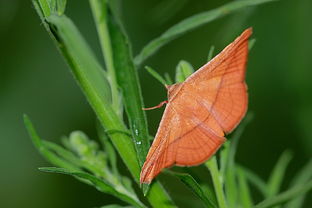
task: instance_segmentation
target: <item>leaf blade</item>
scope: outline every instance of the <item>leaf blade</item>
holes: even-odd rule
[[[150,74],[151,75],[157,80],[164,86],[167,85],[166,80],[156,71],[152,68],[148,66],[145,66],[145,68]]]
[[[234,158],[235,160],[235,156],[237,149],[238,143],[240,138],[243,133],[246,126],[251,121],[253,117],[253,113],[248,113],[237,129],[235,131],[232,136],[231,136],[229,149],[227,154],[226,155],[227,157],[224,162],[225,168],[221,169],[224,171],[224,177],[225,191],[229,207],[234,207],[236,206],[237,198],[238,196],[236,191],[237,187],[236,174],[236,168]]]
[[[254,208],[265,208],[270,207],[284,203],[298,196],[307,192],[312,189],[312,180],[310,180],[310,181],[303,185],[292,188],[276,196],[266,199],[253,207]]]
[[[268,188],[266,183],[257,175],[252,171],[242,166],[238,165],[237,166],[238,169],[242,169],[244,172],[245,176],[249,182],[253,184],[254,186],[258,188],[258,190],[262,193],[264,197],[267,197],[268,195]]]
[[[291,182],[291,187],[294,187],[302,185],[306,183],[312,176],[312,159],[310,159],[308,163],[299,171]],[[287,208],[298,208],[302,207],[303,202],[305,197],[303,194],[302,196],[295,198],[289,202],[284,206]]]
[[[285,173],[287,167],[289,163],[292,158],[292,156],[291,152],[286,150],[286,151],[283,152],[277,162],[269,178],[268,185],[268,192],[269,196],[273,196],[277,194],[279,192]]]
[[[36,131],[31,121],[27,115],[24,115],[24,124],[33,143],[36,148],[43,157],[53,164],[58,166],[72,170],[79,170],[79,168],[78,167],[63,159],[59,157],[54,153],[49,150],[44,146],[43,142]]]
[[[239,194],[240,200],[242,207],[247,208],[252,207],[253,204],[249,187],[248,186],[247,180],[244,171],[241,169],[236,169],[237,171],[238,181],[238,185],[240,192]]]
[[[84,180],[86,180],[90,182],[101,192],[110,194],[128,203],[138,207],[146,207],[135,197],[137,196],[133,195],[122,193],[118,191],[112,186],[108,183],[92,175],[87,173],[81,172],[70,171],[63,168],[47,167],[42,167],[44,168],[39,168],[40,171],[52,173],[56,173],[74,176]]]
[[[142,109],[143,105],[143,100],[137,72],[133,63],[132,57],[130,49],[129,43],[126,36],[123,32],[120,26],[113,16],[109,14],[108,19],[108,26],[110,33],[112,44],[113,56],[114,64],[116,71],[116,75],[118,84],[121,89],[123,97],[125,109],[128,116],[128,118],[135,148],[136,148],[137,156],[139,160],[140,166],[142,166],[145,160],[149,147],[147,124],[146,116]]]
[[[196,181],[190,174],[173,172],[174,171],[166,171],[169,173],[175,176],[181,180],[196,196],[200,198],[203,203],[209,208],[216,208],[216,205],[206,196],[204,192],[200,186]]]
[[[149,136],[145,112],[142,110],[143,104],[142,95],[137,72],[133,62],[129,43],[125,33],[124,34],[118,19],[111,15],[108,18],[109,24],[108,22],[113,49],[113,56],[116,73],[117,81],[122,91],[126,111],[129,121],[135,148],[136,148],[136,155],[139,161],[139,165],[142,166],[145,160],[149,147]],[[148,195],[146,196],[153,207],[175,207],[168,194],[158,181],[155,181],[151,186],[148,194],[149,185],[143,185],[142,187],[144,195]]]
[[[245,7],[250,6],[256,5],[268,2],[275,1],[273,0],[242,0],[240,1],[234,1],[215,9],[198,14],[185,19],[173,26],[167,30],[159,37],[149,42],[141,51],[135,58],[135,64],[138,65],[142,64],[146,59],[152,55],[163,46],[172,40],[191,30],[192,30],[202,25],[210,22],[214,20],[222,17],[225,15]]]
[[[104,71],[99,65],[87,44],[74,24],[65,15],[59,16],[51,15],[47,20],[48,28],[56,28],[56,30],[51,33],[53,38],[57,41],[57,45],[66,59],[70,66],[75,78],[85,94],[87,99],[97,115],[101,123],[105,129],[113,129],[121,131],[127,131],[127,130],[118,116],[112,109],[110,100],[111,100],[109,85],[105,76]],[[132,142],[128,137],[123,134],[110,135],[113,143],[125,164],[129,169],[134,178],[138,181],[138,178],[140,170],[134,147]]]
[[[194,68],[193,67],[189,62],[182,60],[178,63],[178,64],[176,68],[176,70],[175,79],[176,83],[180,83],[185,81],[187,77],[188,77],[194,72]]]

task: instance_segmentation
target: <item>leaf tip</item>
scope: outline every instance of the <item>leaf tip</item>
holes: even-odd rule
[[[142,185],[141,183],[142,190],[145,197],[146,197],[149,191],[149,186],[150,188],[149,184],[147,184],[143,183]]]

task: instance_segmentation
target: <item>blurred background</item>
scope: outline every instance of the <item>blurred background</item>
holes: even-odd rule
[[[42,138],[57,142],[62,135],[67,135],[74,130],[82,130],[92,138],[96,138],[95,127],[95,116],[80,90],[73,79],[64,61],[57,51],[40,21],[30,1],[18,0],[0,0],[0,34],[1,38],[0,65],[0,207],[30,207],[34,208],[45,207],[93,207],[116,202],[114,198],[100,193],[68,176],[42,173],[36,169],[40,166],[52,166],[42,158],[32,144],[23,125],[22,116],[25,113],[29,115]],[[287,183],[312,155],[312,41],[312,0],[281,0],[275,2],[245,9],[203,26],[175,40],[161,49],[158,53],[144,62],[162,74],[167,72],[173,77],[176,64],[182,59],[189,61],[196,69],[205,63],[211,45],[216,46],[216,54],[245,29],[252,26],[254,30],[253,37],[257,40],[250,53],[248,65],[247,80],[249,88],[249,111],[254,112],[254,119],[246,129],[241,139],[237,154],[237,161],[259,174],[263,179],[267,179],[280,154],[286,149],[292,150],[294,157],[287,171],[285,183],[283,188],[287,188]],[[146,43],[180,20],[197,13],[218,7],[230,1],[222,0],[124,0],[122,4],[124,24],[132,43],[133,53],[137,54]],[[101,56],[92,16],[89,9],[88,1],[69,0],[66,13],[73,20],[92,47],[100,60]],[[166,89],[141,68],[139,72],[146,106],[153,106],[166,99]],[[163,110],[154,110],[147,113],[151,135],[155,134]],[[169,185],[171,194],[179,194],[176,188]],[[306,201],[305,206],[312,207],[311,196],[310,201]],[[181,187],[181,194],[190,194]]]

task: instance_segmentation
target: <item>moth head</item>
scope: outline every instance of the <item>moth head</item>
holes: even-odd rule
[[[165,85],[165,86],[167,90],[168,101],[172,100],[178,93],[181,87],[182,87],[181,83],[175,83],[177,84],[169,85]]]

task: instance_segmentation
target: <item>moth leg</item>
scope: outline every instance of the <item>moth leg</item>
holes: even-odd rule
[[[153,107],[145,108],[141,108],[144,110],[151,110],[159,108],[161,108],[163,105],[168,103],[168,101],[167,100],[162,102],[158,105]]]

